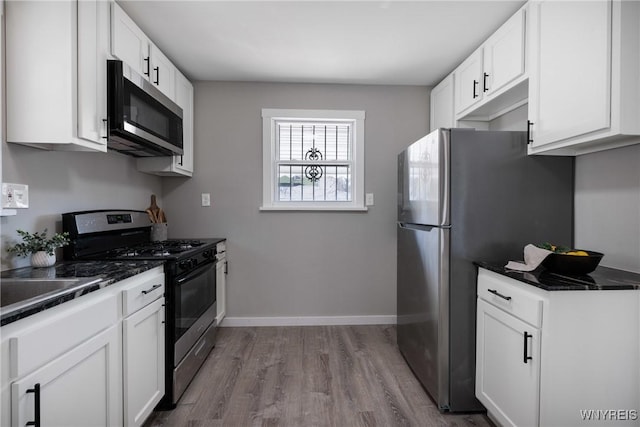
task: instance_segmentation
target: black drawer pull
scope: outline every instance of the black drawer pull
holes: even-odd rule
[[[487,78],[490,76],[486,73],[483,73],[483,92],[487,92],[489,90],[487,86]]]
[[[524,335],[524,348],[523,361],[526,365],[528,362],[528,360],[532,360],[532,356],[528,356],[528,339],[533,337],[533,334],[528,334],[525,330]]]
[[[152,286],[150,289],[141,291],[141,293],[145,295],[149,293],[162,286],[161,284],[159,284]]]
[[[508,301],[509,301],[513,298],[509,296],[506,296],[500,293],[496,290],[492,289],[488,289],[489,292],[495,295]]]
[[[143,61],[146,62],[146,71],[144,71],[144,75],[149,76],[150,76],[150,58],[149,56],[145,58],[144,57]]]
[[[36,383],[32,389],[27,389],[25,393],[34,393],[34,421],[30,421],[26,423],[26,426],[32,426],[39,427],[41,426],[40,413],[40,383]]]
[[[476,88],[478,84],[478,80],[477,82],[474,78],[473,83],[473,99],[477,98],[479,96],[476,92]]]

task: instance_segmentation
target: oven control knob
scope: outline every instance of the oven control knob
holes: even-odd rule
[[[211,250],[205,250],[203,253],[203,257],[206,259],[212,259],[213,257],[213,251]]]
[[[178,265],[180,269],[185,270],[192,268],[192,260],[190,259],[182,261],[178,263]]]

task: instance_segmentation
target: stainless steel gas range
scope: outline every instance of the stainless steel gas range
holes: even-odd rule
[[[166,345],[166,388],[165,395],[157,409],[170,409],[174,407],[214,346],[216,329],[216,244],[224,239],[207,238],[203,239],[172,239],[159,242],[151,242],[151,226],[147,212],[131,210],[98,210],[67,213],[63,215],[63,231],[69,232],[71,242],[64,250],[64,258],[68,260],[165,260],[166,289],[165,293],[166,333],[165,341]]]

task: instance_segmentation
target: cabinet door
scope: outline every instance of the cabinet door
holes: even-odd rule
[[[498,91],[511,82],[525,73],[525,11],[521,10],[512,17],[497,31],[489,38],[483,46],[484,62],[483,60],[484,72],[483,70],[481,89],[488,96]]]
[[[432,90],[430,97],[430,130],[432,131],[438,128],[450,128],[454,127],[454,79],[453,74],[450,74]]]
[[[179,156],[174,156],[175,165],[176,169],[183,171],[186,175],[191,176],[193,169],[193,156],[194,142],[193,138],[194,118],[194,91],[193,86],[189,80],[180,72],[176,72],[175,85],[175,103],[183,109],[183,154]]]
[[[175,100],[175,87],[176,71],[175,67],[171,62],[155,45],[151,44],[150,47],[150,61],[151,65],[150,80],[162,93],[172,100]]]
[[[454,71],[455,89],[455,108],[456,114],[460,114],[477,103],[482,99],[483,90],[482,85],[482,78],[483,66],[482,68],[483,53],[482,49],[478,49],[469,57]]]
[[[505,426],[538,426],[539,412],[540,343],[539,330],[493,306],[479,298],[477,308],[476,382],[476,396],[497,419],[499,423]]]
[[[112,6],[112,28],[111,35],[112,39],[111,43],[112,55],[126,63],[135,71],[139,74],[149,78],[151,65],[150,60],[149,48],[150,42],[148,38],[129,16],[114,2]]]
[[[106,68],[106,61],[109,57],[109,3],[105,1],[78,1],[78,137],[104,145],[107,143],[106,114],[107,105],[106,98],[107,85]]]
[[[532,50],[529,89],[529,110],[530,120],[533,124],[532,133],[534,147],[608,128],[610,124],[611,89],[611,1],[598,0],[594,1],[536,1],[531,4],[532,21],[531,36]]]
[[[13,383],[11,387],[12,427],[25,426],[27,422],[33,421],[36,414],[35,399],[39,398],[39,414],[41,425],[46,426],[112,426],[121,424],[121,380],[120,335],[118,326],[113,326],[80,345],[73,350],[25,377]],[[37,383],[40,393],[33,392]]]
[[[219,261],[216,267],[216,291],[217,317],[216,315],[217,324],[221,323],[226,314],[226,258],[225,260]]]
[[[124,354],[123,358],[124,398],[124,414],[125,426],[141,426],[164,395],[165,385],[164,365],[165,357],[164,345],[165,341],[164,306],[164,298],[161,298],[123,320],[123,332]]]
[[[194,108],[193,104],[194,96],[193,85],[176,69],[175,76],[175,103],[183,109],[183,154],[174,156],[152,157],[141,158],[137,159],[137,171],[163,176],[192,176],[193,171],[194,153],[193,128],[194,124],[193,114]]]

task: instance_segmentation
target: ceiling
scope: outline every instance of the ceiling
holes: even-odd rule
[[[331,1],[264,1],[118,0],[122,7],[154,42],[190,80],[411,85],[434,85],[453,69],[525,2],[520,0],[420,1],[387,0]]]

